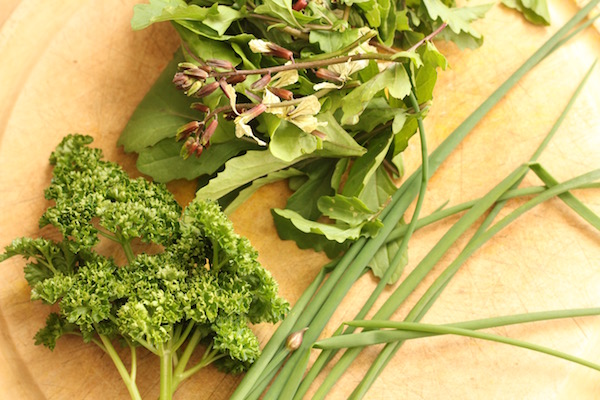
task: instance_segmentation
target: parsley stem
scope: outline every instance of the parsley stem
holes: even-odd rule
[[[159,400],[171,400],[173,392],[172,388],[173,386],[173,366],[172,351],[170,347],[170,341],[165,344],[161,343],[158,348],[160,363],[160,393]]]
[[[125,367],[121,359],[115,349],[110,340],[107,336],[100,334],[99,336],[103,344],[104,348],[106,352],[110,357],[118,371],[126,386],[128,390],[132,400],[142,400],[141,396],[135,383],[135,381]],[[133,378],[136,378],[134,373]]]

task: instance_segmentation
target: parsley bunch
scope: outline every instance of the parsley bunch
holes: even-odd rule
[[[160,399],[170,399],[180,383],[203,367],[215,361],[230,372],[243,372],[260,355],[259,342],[247,324],[279,321],[288,310],[288,303],[277,295],[278,286],[270,274],[257,262],[257,253],[246,239],[235,234],[231,223],[213,201],[194,201],[183,211],[164,185],[150,183],[142,178],[131,179],[117,164],[101,160],[102,151],[87,147],[93,140],[90,136],[70,135],[64,139],[52,154],[50,160],[54,167],[52,182],[45,195],[56,203],[41,216],[40,225],[53,225],[63,234],[63,241],[57,242],[41,238],[22,238],[14,240],[0,257],[0,262],[18,254],[30,260],[25,269],[25,276],[32,289],[31,298],[49,304],[58,304],[60,311],[49,314],[46,325],[35,336],[36,343],[54,349],[58,339],[66,334],[78,334],[87,342],[95,343],[111,357],[133,399],[141,399],[136,383],[136,349],[143,347],[160,358]],[[95,252],[101,235],[120,244],[127,258],[127,264],[119,267],[114,259]],[[163,250],[156,254],[133,254],[132,240],[157,244]],[[127,368],[113,345],[116,340],[131,348],[131,366]],[[209,343],[203,355],[195,365],[187,365],[201,341]]]

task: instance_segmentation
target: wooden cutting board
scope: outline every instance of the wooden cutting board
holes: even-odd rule
[[[0,9],[0,218],[0,247],[20,236],[54,235],[48,230],[39,231],[37,221],[47,204],[42,194],[50,179],[48,155],[65,134],[76,132],[91,134],[110,160],[117,161],[135,176],[135,158],[115,146],[119,133],[178,45],[178,38],[167,23],[134,33],[129,26],[134,1],[28,0],[3,0]],[[600,234],[558,200],[552,200],[531,211],[499,234],[464,265],[424,321],[442,323],[531,311],[598,306],[600,302]],[[443,337],[407,343],[368,394],[369,399],[592,399],[600,397],[600,373],[540,354],[502,345],[453,337]],[[589,66],[600,53],[600,34],[591,28],[547,59],[516,86],[458,148],[431,180],[423,216],[444,203],[455,204],[481,196],[521,163],[526,161],[553,123]],[[0,383],[2,399],[127,399],[127,393],[109,358],[93,346],[83,344],[76,338],[62,338],[54,352],[34,345],[32,338],[49,311],[45,305],[31,303],[20,260],[12,259],[0,265]],[[432,149],[578,9],[569,0],[551,0],[552,27],[532,27],[517,14],[497,5],[476,25],[487,37],[482,49],[460,51],[452,45],[438,44],[450,61],[451,69],[441,73],[426,127]],[[263,188],[232,216],[237,231],[250,239],[260,253],[261,261],[279,281],[282,295],[294,302],[326,260],[323,255],[298,250],[292,242],[279,242],[268,209],[283,206],[289,193],[284,183]],[[600,167],[600,68],[596,68],[585,91],[540,160],[560,181]],[[545,345],[598,362],[600,358],[600,318],[582,318],[497,329],[493,332]],[[227,399],[239,379],[208,368],[180,388],[177,399]],[[325,334],[331,334],[341,321],[351,319],[376,282],[370,274],[364,276],[332,319]],[[410,246],[408,273],[456,219],[452,219],[416,232]],[[366,350],[333,391],[331,399],[345,399],[376,356],[376,348]],[[140,358],[139,385],[145,398],[158,397],[157,363],[145,353]],[[580,190],[575,194],[595,212],[600,213],[600,190]],[[193,183],[181,181],[169,185],[183,204],[193,198]],[[410,173],[418,163],[418,141],[406,153],[406,167]],[[457,255],[463,240],[439,264],[427,284]],[[255,330],[264,344],[272,328],[258,325]],[[539,185],[538,181],[529,175],[523,185]],[[394,316],[399,320],[408,311],[406,306]],[[412,300],[426,289],[424,284]]]

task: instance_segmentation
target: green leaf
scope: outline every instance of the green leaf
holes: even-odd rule
[[[403,65],[397,63],[390,67],[386,70],[384,74],[386,75],[387,87],[391,96],[397,99],[402,99],[407,96],[410,92],[411,88],[410,80],[406,70]]]
[[[318,121],[325,124],[318,129],[326,136],[323,140],[323,148],[316,151],[316,154],[323,157],[355,157],[363,155],[366,151],[363,147],[358,144],[346,130],[342,128],[333,115],[329,112],[317,114]]]
[[[339,50],[351,44],[360,37],[360,33],[358,29],[347,29],[341,32],[337,31],[315,30],[310,31],[309,36],[309,43],[318,44],[322,51],[327,53]]]
[[[150,0],[149,4],[138,4],[133,7],[134,13],[131,22],[132,30],[140,30],[145,28],[156,22],[160,22],[181,19],[185,19],[200,20],[204,19],[207,13],[207,9],[193,5],[189,6],[182,0]]]
[[[426,65],[421,68],[417,70],[416,76],[415,78],[416,96],[419,103],[425,103],[433,98],[433,92],[437,79],[437,73],[435,68],[428,65]]]
[[[422,60],[424,64],[434,67],[440,67],[444,70],[447,68],[448,64],[447,60],[443,54],[439,52],[439,51],[431,41],[426,41],[425,46],[421,46],[418,50]]]
[[[353,226],[345,225],[335,225],[318,222],[306,219],[299,214],[292,210],[284,209],[274,209],[273,211],[279,216],[289,220],[299,231],[306,233],[313,233],[325,236],[328,240],[335,241],[339,243],[343,243],[348,240],[355,240],[360,237],[362,225]]]
[[[308,178],[288,199],[286,204],[286,208],[297,212],[302,216],[308,219],[315,220],[322,214],[317,205],[318,203],[315,199],[332,194],[333,190],[329,184],[333,171],[333,164],[335,160],[324,158],[312,160],[308,165],[302,168],[303,172],[307,174]]]
[[[201,37],[179,24],[174,24],[173,26],[187,46],[192,52],[194,56],[203,60],[217,59],[229,61],[235,66],[239,65],[241,61],[229,44],[225,42],[217,41]],[[186,50],[186,60],[193,62],[194,58],[189,56]]]
[[[293,240],[300,249],[312,249],[318,252],[324,252],[329,258],[333,259],[348,248],[351,242],[338,243],[338,242],[329,240],[324,236],[320,234],[310,233],[303,232],[296,228],[290,219],[281,216],[273,210],[271,210],[275,226],[279,236],[283,240]]]
[[[244,11],[239,11],[227,6],[214,3],[208,10],[206,17],[202,22],[207,26],[215,30],[219,35],[223,35],[234,21],[244,18],[246,14],[245,12],[245,8],[241,9]]]
[[[262,187],[268,184],[295,177],[304,175],[303,172],[293,168],[289,168],[282,170],[273,172],[261,178],[256,179],[247,187],[241,190],[235,199],[228,204],[224,211],[225,213],[229,215],[242,204],[253,195],[252,194]]]
[[[228,160],[238,155],[240,152],[253,149],[257,149],[257,145],[247,141],[233,140],[229,142],[213,144],[204,150],[199,158],[191,157],[184,159],[179,155],[182,144],[170,138],[162,141],[153,146],[140,151],[136,166],[139,171],[152,177],[155,181],[162,182],[167,182],[177,179],[184,179],[191,180],[202,175],[210,175],[214,173]]]
[[[359,196],[364,188],[366,183],[372,176],[383,161],[388,150],[392,142],[392,136],[390,131],[389,133],[380,135],[372,139],[367,149],[367,153],[355,161],[351,168],[344,186],[341,193],[348,196]]]
[[[342,107],[343,115],[340,122],[345,125],[353,125],[357,123],[361,114],[376,95],[385,88],[389,89],[390,95],[399,99],[404,98],[410,91],[411,86],[406,72],[403,66],[398,63],[393,66],[389,67],[375,76],[375,77],[352,90],[345,98]]]
[[[179,127],[193,120],[197,119],[199,115],[189,108],[194,100],[184,95],[176,89],[172,83],[172,78],[177,69],[177,64],[184,60],[178,51],[134,112],[118,140],[118,145],[123,146],[126,152],[138,152],[145,148],[153,145],[166,138],[174,138]]]
[[[332,219],[346,223],[350,225],[357,225],[374,218],[376,212],[368,208],[361,200],[356,197],[349,197],[338,194],[334,196],[323,196],[318,199],[318,207],[322,214]]]
[[[278,127],[272,135],[269,145],[269,151],[276,157],[286,162],[290,162],[295,159],[312,153],[319,148],[319,141],[316,136],[305,132],[292,123],[282,120]]]
[[[546,0],[502,0],[502,2],[505,6],[516,10],[522,13],[527,20],[533,23],[541,25],[550,25],[550,17],[548,7]]]
[[[438,36],[438,37],[453,41],[461,48],[474,48],[480,46],[483,41],[483,37],[476,29],[472,27],[471,22],[483,17],[488,10],[493,6],[493,3],[483,4],[470,7],[454,8],[448,7],[440,0],[422,0],[428,13],[433,20],[440,20],[447,23],[449,29],[444,29]]]
[[[291,0],[269,0],[255,8],[254,12],[258,14],[266,15],[285,21],[288,25],[299,28],[302,28],[302,26],[296,18],[298,13],[294,13]]]
[[[400,131],[394,134],[394,156],[399,154],[405,150],[408,146],[408,142],[411,137],[417,132],[418,125],[417,120],[413,115],[405,120]]]
[[[394,120],[397,115],[404,115],[406,111],[404,109],[390,106],[386,99],[379,97],[372,100],[362,114],[359,122],[355,125],[351,126],[352,131],[359,133],[362,132],[370,132],[375,128],[392,120]]]
[[[197,191],[196,196],[197,199],[217,199],[238,188],[256,179],[276,171],[286,168],[299,160],[294,160],[290,162],[286,162],[272,155],[269,151],[263,150],[258,150],[254,151],[249,151],[245,154],[231,159],[225,163],[225,169],[214,178],[210,180],[208,184]]]

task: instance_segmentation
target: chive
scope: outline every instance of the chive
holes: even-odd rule
[[[367,346],[433,336],[438,334],[427,332],[402,331],[403,322],[384,320],[353,320],[345,323],[350,326],[372,329],[356,333],[322,339],[314,344],[314,348],[327,349],[335,349]],[[558,319],[600,315],[600,308],[585,308],[581,309],[557,310],[519,314],[459,322],[441,325],[445,326],[473,330],[479,330],[511,325]]]
[[[566,192],[558,196],[566,204],[588,222],[596,229],[600,230],[600,217],[597,215],[572,194],[570,192]],[[547,186],[552,187],[558,184],[558,181],[546,170],[540,164],[536,164],[531,167],[532,170]]]
[[[593,369],[600,371],[600,365],[572,355],[546,347],[516,339],[510,338],[495,334],[480,332],[474,330],[444,325],[438,325],[410,322],[400,322],[397,329],[414,332],[426,333],[439,335],[448,334],[458,335],[492,341],[499,343],[503,343],[536,351],[557,357],[586,366]]]
[[[496,233],[512,222],[522,214],[552,197],[571,190],[581,184],[600,179],[600,169],[598,169],[554,186],[516,209],[506,216],[487,231],[471,241],[459,255],[436,280],[407,316],[406,321],[412,322],[421,318],[426,310],[430,307],[450,279],[469,256]],[[402,344],[402,342],[386,345],[352,394],[351,399],[362,398],[368,389],[382,370]],[[380,315],[373,319],[383,319]]]
[[[572,25],[577,24],[576,19],[583,18],[585,7],[568,22],[552,37],[527,61],[498,89],[474,112],[474,114],[484,107],[485,103],[489,101],[496,94],[502,92],[502,88],[511,82],[514,82],[513,77],[522,73],[521,70],[529,64],[532,59],[542,59],[546,56],[540,53],[541,50],[548,49],[548,53],[556,48],[551,44],[559,38],[559,33],[568,31]],[[386,346],[375,362],[371,367],[367,375],[359,385],[353,394],[353,398],[357,397],[360,392],[364,395],[370,384],[366,382],[372,382],[379,373],[373,371],[380,371],[387,363],[391,357],[397,350],[393,350]],[[561,116],[553,128],[539,147],[532,157],[532,160],[536,160],[548,143],[556,131],[558,127],[564,118],[566,113],[571,107],[575,98],[579,93],[583,85],[589,76],[593,66],[592,67],[577,89],[571,100],[563,112]],[[333,368],[329,375],[337,374],[338,376],[348,367],[350,362],[358,355],[361,349],[353,349],[346,352]],[[402,295],[398,295],[394,303],[386,303],[387,310],[382,311],[382,315],[389,315],[396,310],[408,295],[408,291]],[[483,226],[479,228],[474,237],[476,237],[483,232],[492,221],[495,216],[500,210],[503,205],[502,203],[497,205],[488,216],[484,222]],[[414,282],[413,286],[416,286],[424,277],[428,271],[423,271]],[[473,114],[456,129],[459,130],[466,126],[471,126],[467,123]],[[439,295],[439,294],[429,299],[428,309]],[[514,183],[515,187],[521,179],[517,179]],[[438,250],[439,245],[434,248],[434,252]],[[396,290],[399,291],[406,281]],[[445,285],[438,288],[441,291]],[[414,272],[421,267],[421,263]],[[375,318],[380,317],[377,313]],[[395,307],[389,304],[396,304]],[[422,312],[426,312],[425,307]],[[325,381],[323,385],[327,382],[327,377]],[[451,230],[456,227],[454,225]],[[455,241],[450,238],[453,243]],[[447,236],[441,239],[447,238]],[[409,275],[408,280],[411,276]]]

